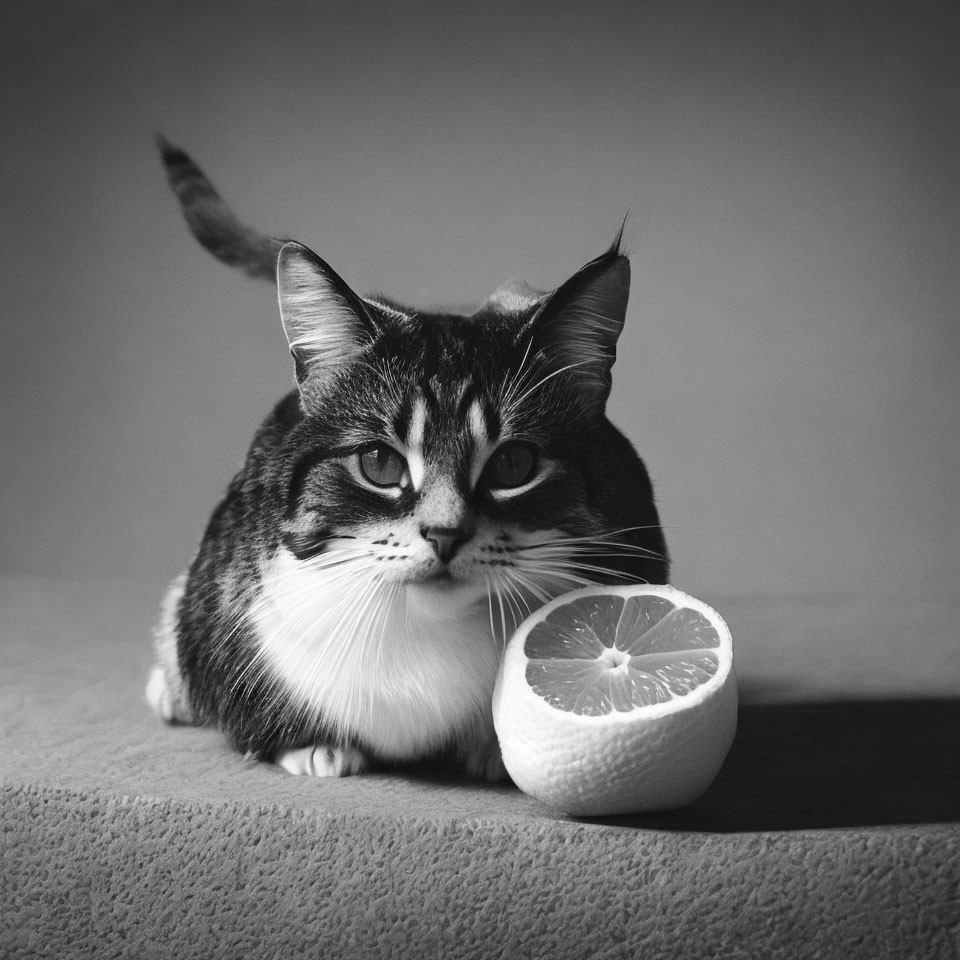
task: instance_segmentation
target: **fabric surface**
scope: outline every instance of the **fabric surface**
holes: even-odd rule
[[[695,804],[674,813],[578,821],[555,812],[507,785],[480,785],[423,769],[335,780],[294,778],[230,752],[216,731],[165,727],[151,716],[142,695],[151,656],[149,635],[164,584],[0,581],[0,818],[0,956],[5,957],[717,957],[956,957],[960,952],[960,605],[896,601],[711,598],[731,625],[743,701],[736,743],[715,785]]]

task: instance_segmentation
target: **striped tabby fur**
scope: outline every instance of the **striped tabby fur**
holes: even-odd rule
[[[194,235],[217,256],[253,275],[276,279],[283,326],[295,365],[297,388],[279,402],[255,435],[245,462],[212,515],[195,559],[170,590],[157,636],[158,661],[148,684],[148,698],[164,720],[218,725],[238,749],[300,774],[343,775],[379,765],[449,756],[475,776],[497,779],[504,776],[491,724],[490,703],[500,648],[525,613],[561,592],[592,582],[667,581],[666,551],[647,473],[631,445],[603,413],[629,289],[629,264],[616,243],[552,293],[540,295],[520,285],[499,290],[471,316],[424,313],[381,299],[360,297],[322,260],[302,245],[267,238],[240,224],[187,154],[161,141],[165,167]]]

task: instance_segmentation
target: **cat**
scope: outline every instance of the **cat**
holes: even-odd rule
[[[146,688],[149,703],[166,722],[217,725],[237,750],[297,774],[340,776],[408,762],[449,762],[475,778],[505,779],[491,717],[491,698],[502,645],[526,613],[562,592],[594,582],[667,582],[668,558],[649,477],[633,446],[604,415],[618,337],[624,322],[631,271],[620,238],[551,293],[538,293],[519,281],[500,288],[469,317],[414,310],[382,297],[359,297],[324,260],[300,243],[269,238],[241,224],[187,153],[159,139],[168,178],[195,237],[220,260],[277,283],[281,321],[293,360],[295,388],[280,400],[255,434],[245,461],[210,519],[194,560],[168,591],[156,637],[157,661]]]

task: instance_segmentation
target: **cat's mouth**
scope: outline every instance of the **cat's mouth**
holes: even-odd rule
[[[486,595],[486,589],[484,585],[471,578],[456,577],[447,567],[440,567],[411,578],[406,581],[406,586],[411,597],[417,597],[429,603],[432,597],[438,602],[442,596],[444,603],[455,601],[458,605],[474,601]]]
[[[448,588],[452,588],[463,585],[463,582],[455,579],[448,567],[441,567],[422,576],[411,578],[407,583],[414,586],[433,587],[441,589]]]

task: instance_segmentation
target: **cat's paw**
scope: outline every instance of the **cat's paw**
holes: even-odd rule
[[[363,753],[353,747],[336,747],[322,744],[283,751],[277,755],[274,762],[290,774],[323,777],[340,777],[363,773],[367,768],[368,762]]]
[[[498,743],[494,739],[492,743],[488,741],[466,752],[463,758],[463,767],[467,774],[475,779],[494,783],[506,781],[509,777],[503,763]]]
[[[195,721],[193,711],[183,693],[182,687],[171,685],[163,666],[157,665],[151,672],[146,689],[146,699],[160,719],[170,724],[191,724]]]

